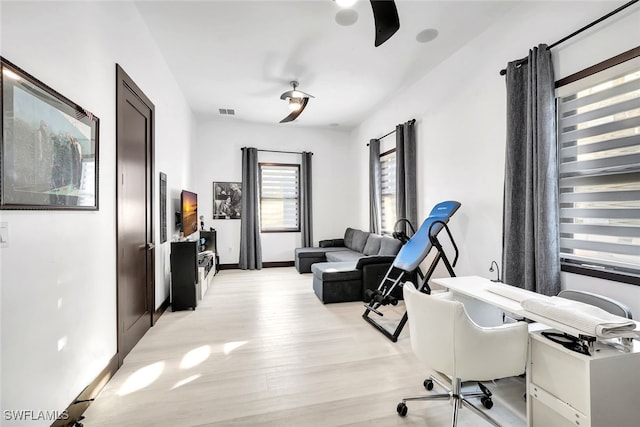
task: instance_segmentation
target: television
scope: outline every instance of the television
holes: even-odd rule
[[[181,230],[185,238],[198,230],[197,200],[197,194],[186,190],[181,191],[181,210],[180,214]]]

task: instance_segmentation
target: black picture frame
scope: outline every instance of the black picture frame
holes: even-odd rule
[[[241,219],[242,182],[213,182],[213,219]]]
[[[36,78],[4,58],[0,56],[0,123],[2,131],[0,135],[0,210],[27,210],[31,209],[46,210],[98,210],[99,158],[99,118],[46,85]]]

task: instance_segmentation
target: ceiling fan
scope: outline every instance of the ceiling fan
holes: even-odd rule
[[[400,27],[399,18],[396,6],[394,0],[370,0],[373,12],[376,32],[374,45],[377,47],[384,43],[396,33]]]
[[[370,0],[374,18],[375,28],[375,39],[374,44],[376,48],[381,45],[394,35],[400,27],[399,18],[396,6],[394,0]],[[336,16],[336,20],[342,25],[352,25],[357,19],[357,13],[350,9],[359,0],[334,0],[339,7],[344,9]],[[340,14],[347,11],[351,13],[344,14]],[[338,20],[339,15],[341,20]],[[341,21],[344,19],[347,21]]]
[[[293,89],[283,93],[280,98],[288,101],[289,108],[291,112],[288,116],[281,120],[280,123],[290,122],[296,119],[302,112],[305,108],[310,98],[315,98],[311,95],[296,89],[299,84],[297,81],[291,81],[290,83]]]

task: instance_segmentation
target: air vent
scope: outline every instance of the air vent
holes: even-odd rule
[[[223,115],[235,115],[235,110],[233,109],[226,109],[220,108],[219,111],[220,114]]]

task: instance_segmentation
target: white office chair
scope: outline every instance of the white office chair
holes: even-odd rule
[[[401,417],[407,414],[406,402],[416,400],[453,399],[452,427],[456,427],[459,408],[464,405],[494,425],[500,426],[495,420],[468,400],[472,397],[484,396],[484,393],[462,394],[461,389],[462,380],[484,381],[520,375],[524,371],[527,357],[528,333],[527,324],[523,322],[512,323],[489,328],[480,327],[469,318],[461,302],[453,300],[451,292],[429,295],[417,291],[412,283],[406,281],[403,290],[409,321],[411,343],[416,356],[428,367],[451,378],[451,389],[444,394],[437,394],[404,398],[397,406],[397,412]],[[429,378],[442,386],[433,376]]]
[[[589,292],[577,290],[571,290],[567,289],[559,292],[557,297],[560,297],[589,304],[600,308],[612,314],[627,318],[632,320],[632,313],[630,308],[626,305],[614,299],[597,294]]]

